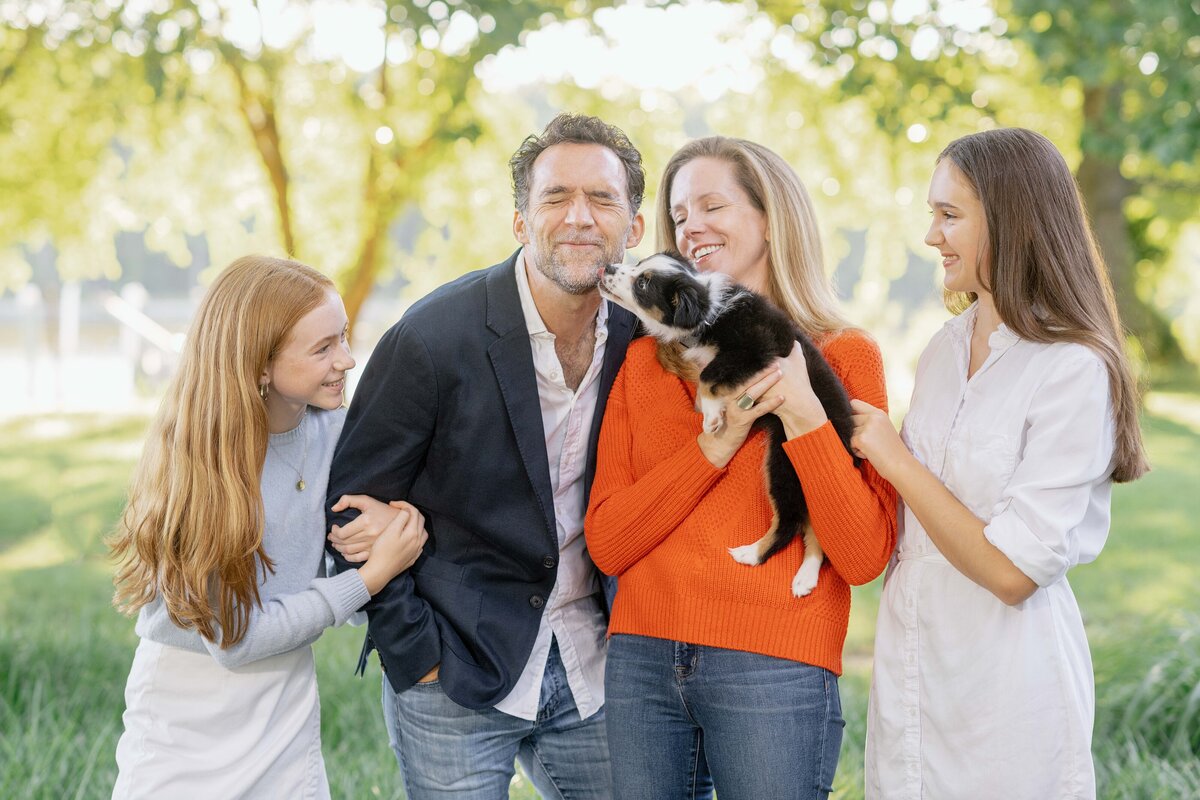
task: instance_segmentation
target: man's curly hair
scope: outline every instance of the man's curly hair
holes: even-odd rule
[[[579,114],[561,113],[551,121],[540,135],[532,134],[526,138],[509,161],[516,209],[523,214],[527,213],[533,165],[539,155],[551,146],[562,143],[597,144],[607,148],[619,157],[626,172],[631,217],[637,213],[643,200],[645,188],[645,175],[641,154],[621,130],[593,116]]]

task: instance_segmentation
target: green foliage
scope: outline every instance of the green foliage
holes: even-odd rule
[[[780,25],[783,35],[795,43],[782,46],[785,52],[797,52],[799,59],[784,58],[802,65],[806,60],[830,73],[842,97],[862,103],[875,114],[877,127],[888,137],[900,139],[912,125],[952,121],[959,109],[986,108],[987,92],[979,87],[993,71],[1006,69],[1012,59],[1011,48],[985,28],[981,31],[958,31],[950,20],[943,20],[936,5],[910,16],[900,10],[899,4],[853,0],[810,0],[800,5],[784,2],[769,2],[761,5]],[[1003,26],[992,26],[1001,33]]]
[[[7,798],[108,797],[116,776],[113,755],[121,727],[121,675],[127,673],[136,641],[130,623],[121,619],[107,605],[107,581],[102,569],[75,566],[69,569],[41,569],[6,575],[0,606],[7,624],[0,636],[0,664],[4,664],[0,686],[0,793]]]
[[[1113,641],[1104,640],[1096,648],[1097,680],[1111,688],[1101,698],[1097,712],[1097,726],[1120,732],[1122,736],[1138,743],[1143,754],[1170,761],[1200,758],[1200,620],[1190,619],[1179,625],[1140,625],[1112,634]],[[1143,647],[1132,651],[1124,644],[1132,639],[1140,642]],[[1139,676],[1139,680],[1130,680],[1129,676]]]
[[[489,137],[491,120],[481,115],[476,67],[485,58],[518,41],[523,31],[557,17],[586,14],[588,4],[486,0],[453,3],[389,2],[379,4],[378,52],[355,61],[362,73],[321,52],[316,22],[322,4],[297,0],[281,12],[257,7],[257,21],[233,6],[166,1],[114,10],[107,4],[39,2],[0,14],[0,41],[17,54],[0,62],[0,107],[18,119],[7,151],[27,157],[0,167],[0,187],[38,190],[5,193],[20,200],[0,235],[0,278],[14,283],[29,277],[14,246],[52,240],[60,252],[59,269],[66,277],[119,274],[111,237],[118,230],[146,231],[148,245],[184,265],[190,259],[184,235],[207,234],[216,267],[245,251],[288,252],[340,277],[355,312],[386,264],[397,260],[386,232],[450,174],[461,146]],[[45,106],[61,106],[61,113],[45,115]],[[115,65],[121,68],[121,82],[111,80]],[[47,164],[62,165],[62,175],[46,169]]]
[[[347,62],[323,45],[316,0],[290,0],[285,4],[196,4],[186,0],[128,4],[37,1],[0,6],[0,124],[0,191],[13,200],[0,207],[0,290],[30,278],[27,250],[53,243],[64,278],[117,276],[116,231],[143,232],[148,245],[182,266],[190,263],[189,237],[205,236],[214,270],[246,251],[293,254],[337,277],[353,317],[375,284],[402,274],[412,296],[469,268],[494,262],[509,251],[506,159],[518,142],[558,107],[592,111],[621,124],[645,150],[652,192],[659,165],[686,137],[712,131],[756,138],[785,153],[816,193],[834,262],[866,242],[860,284],[845,283],[853,312],[904,334],[914,288],[888,288],[906,277],[910,251],[924,258],[922,197],[932,159],[949,138],[996,125],[1024,125],[1047,133],[1075,165],[1088,155],[1108,157],[1106,176],[1119,181],[1135,236],[1109,262],[1132,292],[1163,305],[1161,285],[1176,280],[1180,266],[1158,256],[1173,251],[1186,221],[1196,217],[1199,34],[1195,0],[1119,2],[1005,0],[989,5],[843,0],[747,3],[728,40],[770,27],[758,89],[710,97],[702,84],[675,93],[611,84],[585,90],[565,82],[501,97],[485,91],[478,74],[489,58],[556,20],[588,20],[602,2],[376,2],[374,35]]]
[[[1194,156],[1200,146],[1200,61],[1200,15],[1195,0],[1101,3],[1084,0],[1008,0],[977,6],[955,2],[906,3],[877,0],[808,0],[802,5],[772,1],[759,4],[781,27],[771,52],[782,70],[776,86],[783,89],[789,72],[821,85],[834,85],[841,104],[862,105],[895,149],[906,137],[924,151],[929,141],[941,146],[956,136],[1001,125],[1019,125],[1041,131],[1058,144],[1070,161],[1088,165],[1078,173],[1086,204],[1101,226],[1100,245],[1117,287],[1122,316],[1142,340],[1146,352],[1157,361],[1178,358],[1180,350],[1153,299],[1164,270],[1152,268],[1159,251],[1174,246],[1181,222],[1195,217],[1200,171]],[[1130,238],[1116,221],[1131,201],[1151,207],[1156,219],[1149,237]],[[887,170],[871,172],[886,186],[894,184]],[[1144,213],[1130,216],[1135,229]]]
[[[1116,87],[1119,101],[1107,112],[1103,123],[1085,132],[1084,148],[1117,159],[1131,150],[1143,153],[1165,167],[1177,162],[1194,163],[1200,134],[1200,32],[1200,4],[1192,0],[1132,0],[1101,4],[1070,0],[1011,0],[1006,15],[1012,22],[1012,35],[1036,54],[1048,79],[1061,83],[1077,80],[1084,87]]]
[[[1200,622],[1190,616],[1179,623],[1169,623],[1160,618],[1116,627],[1092,643],[1097,681],[1097,770],[1099,783],[1107,787],[1107,798],[1172,798],[1200,796]]]
[[[844,800],[856,800],[863,797],[865,780],[864,758],[866,735],[866,718],[870,684],[869,677],[866,671],[852,671],[848,669],[839,680],[839,692],[845,724],[840,754],[834,782],[832,796]]]
[[[65,42],[53,51],[45,48],[45,31],[0,26],[0,150],[5,154],[0,167],[0,197],[0,252],[23,244],[35,249],[52,240],[60,250],[76,255],[64,273],[68,278],[87,278],[114,275],[115,257],[113,235],[118,228],[117,211],[106,196],[119,169],[119,160],[109,147],[119,124],[107,102],[110,92],[133,91],[132,73],[137,65],[116,53],[94,53],[73,42]],[[23,283],[30,276],[27,268],[0,269],[0,291]]]

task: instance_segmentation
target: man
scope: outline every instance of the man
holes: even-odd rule
[[[358,386],[333,463],[329,485],[330,504],[343,494],[364,493],[383,499],[406,498],[424,513],[430,538],[422,558],[368,603],[368,640],[363,653],[377,648],[385,673],[382,705],[409,798],[506,798],[516,757],[544,797],[610,798],[611,790],[602,706],[606,611],[601,581],[584,548],[583,521],[604,404],[633,330],[633,317],[600,299],[596,287],[602,266],[619,261],[642,237],[645,223],[639,211],[645,184],[640,155],[621,131],[593,117],[560,115],[540,135],[527,138],[510,161],[516,206],[512,229],[522,247],[502,264],[463,276],[419,301],[381,340]],[[330,524],[346,524],[347,515],[331,513]]]

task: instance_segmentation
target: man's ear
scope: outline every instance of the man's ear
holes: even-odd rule
[[[514,210],[513,225],[513,229],[514,237],[523,245],[529,244],[529,239],[526,224],[522,214],[519,210]]]
[[[641,241],[645,232],[645,220],[640,210],[634,217],[625,244],[626,249],[630,249],[636,247]]]
[[[702,287],[691,281],[680,281],[676,284],[675,292],[672,302],[674,312],[669,324],[676,327],[689,329],[697,327],[704,319],[706,298],[701,295]]]

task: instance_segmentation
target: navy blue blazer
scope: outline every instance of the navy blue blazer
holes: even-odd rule
[[[553,499],[532,351],[516,283],[516,252],[505,263],[465,275],[421,299],[381,338],[358,384],[334,457],[328,485],[329,508],[342,494],[368,494],[381,500],[406,499],[425,514],[429,540],[413,567],[393,580],[365,606],[369,619],[366,649],[377,648],[389,682],[396,693],[406,690],[438,663],[440,684],[451,700],[471,709],[489,708],[508,695],[527,663],[557,571],[558,549]],[[635,326],[632,314],[610,305],[606,349],[585,474],[585,498],[595,471],[595,448],[605,404]],[[329,524],[346,524],[356,512],[327,515]],[[354,567],[329,548],[340,569]]]

